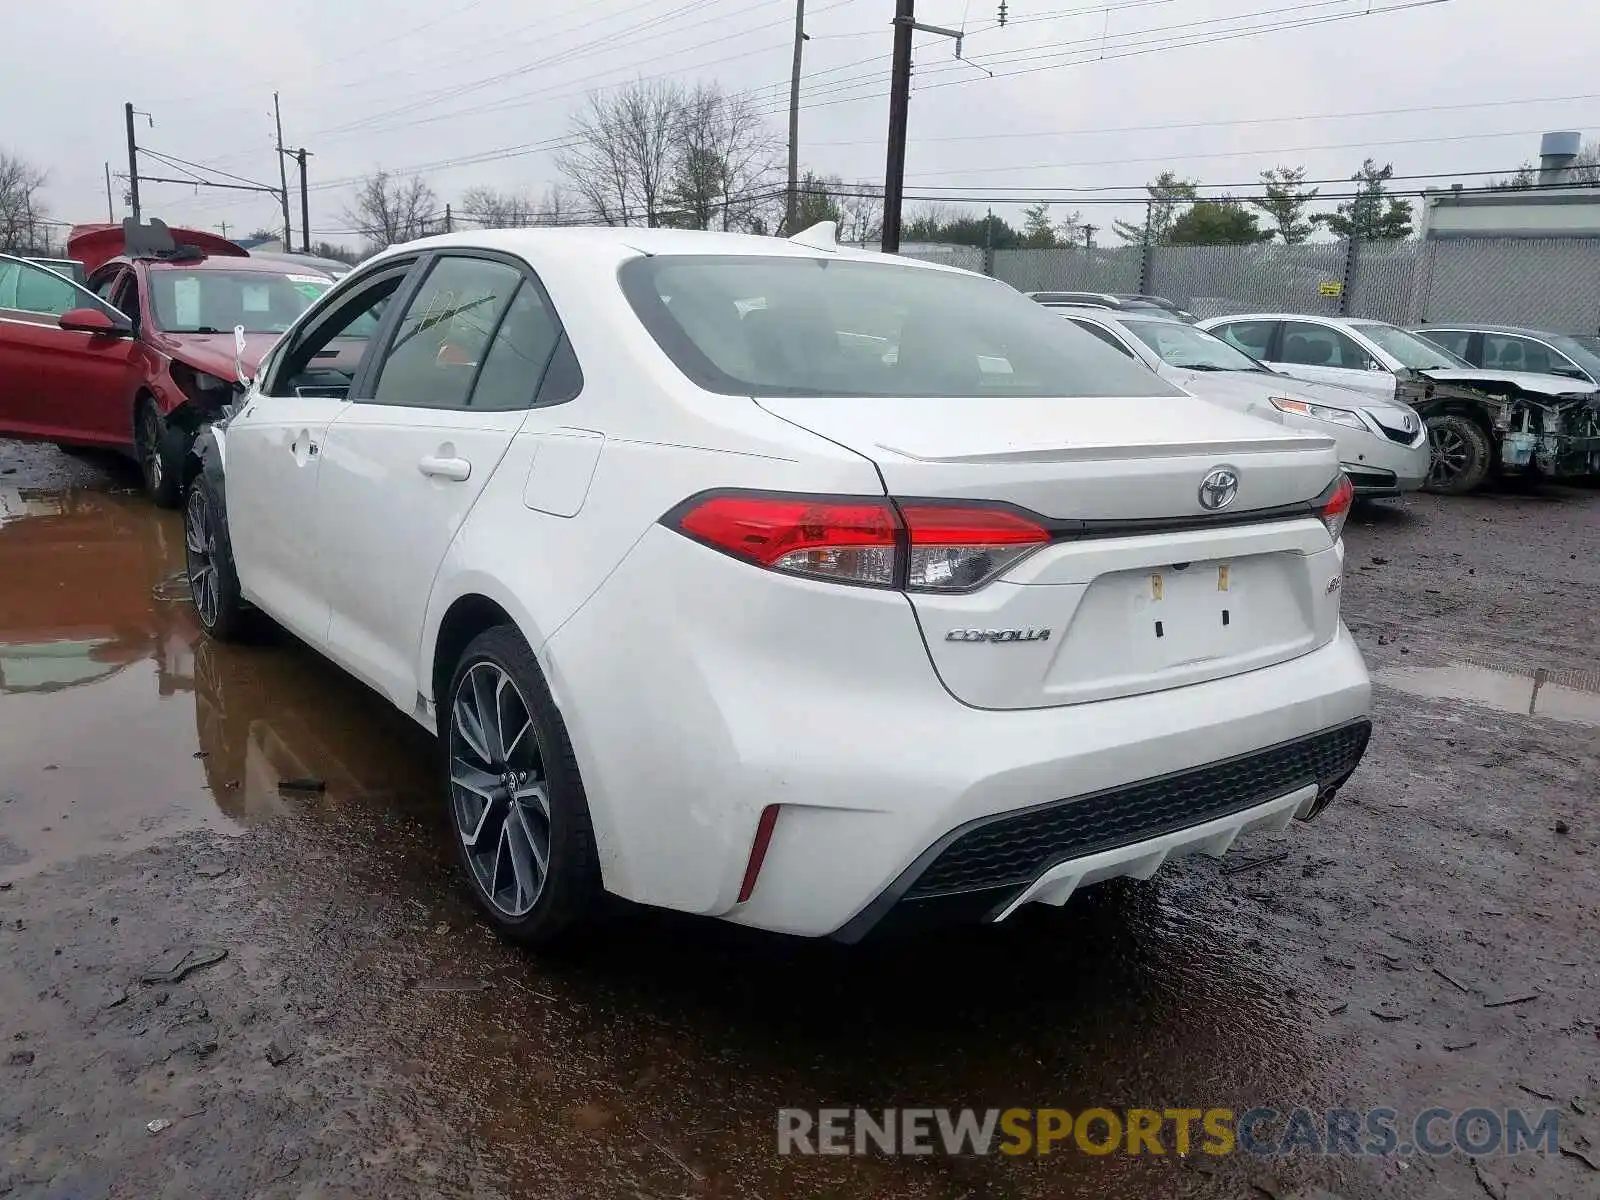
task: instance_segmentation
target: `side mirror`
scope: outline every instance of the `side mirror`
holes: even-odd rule
[[[129,336],[132,331],[129,325],[119,321],[100,309],[86,307],[68,310],[58,318],[60,329],[111,337]]]

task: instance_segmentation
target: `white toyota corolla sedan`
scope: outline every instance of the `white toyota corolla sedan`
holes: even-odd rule
[[[598,910],[603,893],[773,930],[854,940],[876,927],[960,917],[989,921],[1115,875],[1149,876],[1170,856],[1224,853],[1243,832],[1316,815],[1357,765],[1368,739],[1369,677],[1339,614],[1343,524],[1352,496],[1331,441],[1198,401],[1001,283],[954,269],[840,248],[825,226],[792,240],[633,228],[473,231],[393,247],[342,279],[286,333],[186,465],[189,578],[200,621],[223,639],[263,612],[439,735],[442,798],[473,896],[501,932],[536,943],[568,933]]]

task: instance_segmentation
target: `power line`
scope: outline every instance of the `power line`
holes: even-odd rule
[[[1247,125],[1347,119],[1556,103],[1600,100],[1600,93],[1413,106],[1385,109],[1263,117],[1221,118],[1195,122],[1182,122],[1086,129],[1064,129],[1018,132],[994,132],[981,134],[925,136],[914,140],[931,143],[1027,138],[1068,137],[1162,131],[1181,131]],[[881,138],[829,141],[813,141],[812,146],[877,145]]]

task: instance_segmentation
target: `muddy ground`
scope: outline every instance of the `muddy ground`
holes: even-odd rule
[[[182,602],[180,525],[134,496],[116,465],[0,442],[0,1196],[13,1197],[1248,1197],[1600,1196],[1600,782],[1600,491],[1552,489],[1359,509],[1347,534],[1346,614],[1379,680],[1372,751],[1336,803],[1317,823],[1251,839],[1224,859],[1176,863],[1148,884],[1108,885],[994,928],[850,948],[782,939],[658,913],[626,911],[581,954],[540,960],[490,937],[459,891],[431,778],[431,743],[404,718],[289,641],[242,650],[204,642]],[[778,1157],[773,1134],[779,1106],[1091,1106],[1564,1107],[1566,1153],[1505,1159],[1108,1157],[856,1159]],[[326,781],[321,793],[282,787],[304,777]]]

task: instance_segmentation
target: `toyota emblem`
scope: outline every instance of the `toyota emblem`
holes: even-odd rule
[[[1221,510],[1233,502],[1236,497],[1238,485],[1238,476],[1232,468],[1220,467],[1209,472],[1202,481],[1198,490],[1198,499],[1202,507],[1211,511]]]

